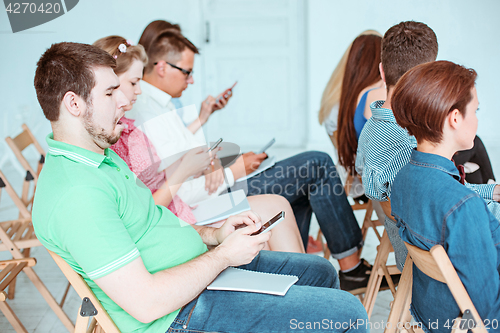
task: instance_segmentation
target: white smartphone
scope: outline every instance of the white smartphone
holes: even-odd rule
[[[210,152],[217,148],[223,140],[223,138],[221,138],[211,146],[207,152]]]
[[[269,142],[260,150],[255,154],[259,154],[263,153],[272,146],[275,142],[275,138],[274,138]]]
[[[256,235],[267,232],[272,229],[282,221],[283,221],[285,216],[285,213],[286,212],[282,211],[276,215],[267,222],[264,224],[262,226],[259,230],[251,234],[252,235]]]

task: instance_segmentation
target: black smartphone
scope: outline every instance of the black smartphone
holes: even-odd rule
[[[282,221],[283,221],[285,216],[285,212],[283,211],[282,211],[276,215],[264,224],[262,226],[259,230],[251,234],[252,235],[256,235],[267,232],[273,228]]]

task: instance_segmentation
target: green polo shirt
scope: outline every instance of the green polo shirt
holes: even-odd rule
[[[148,324],[141,323],[128,314],[107,296],[93,281],[107,275],[131,262],[140,256],[149,272],[154,273],[186,262],[204,253],[207,249],[198,233],[187,223],[179,219],[163,206],[156,206],[148,188],[139,181],[120,157],[110,149],[106,149],[104,156],[69,144],[53,140],[53,134],[47,136],[49,148],[46,160],[38,181],[33,208],[33,224],[37,237],[46,248],[58,254],[78,273],[82,276],[122,332],[165,332],[180,310],[173,312]]]

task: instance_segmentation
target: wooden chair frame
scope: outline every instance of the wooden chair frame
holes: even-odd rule
[[[98,332],[101,329],[108,333],[120,333],[119,329],[112,320],[95,295],[81,276],[72,269],[60,256],[49,250],[47,250],[78,294],[82,299],[82,307],[80,307],[75,327],[75,333],[91,333],[95,328]],[[95,325],[99,324],[100,328]]]
[[[402,276],[390,314],[386,325],[385,333],[393,333],[405,331],[413,332],[422,330],[409,324],[412,317],[409,310],[411,302],[411,298],[413,278],[413,263],[417,266],[420,271],[432,278],[443,283],[447,284],[462,314],[468,313],[473,319],[475,323],[475,327],[471,329],[473,333],[487,333],[484,324],[449,258],[444,248],[440,245],[433,246],[430,251],[426,251],[405,242],[408,252]],[[453,328],[452,332],[467,332],[467,327],[461,328],[458,326]],[[462,318],[461,316],[456,319],[454,323],[460,323]]]
[[[0,222],[0,251],[9,251],[14,259],[23,259],[29,256],[31,247],[43,246],[35,235],[31,219],[31,215],[25,206],[18,204],[21,199],[17,195],[8,181],[4,174],[0,170],[0,178],[3,185],[0,190],[4,187],[9,195],[16,204],[20,211],[20,215],[25,217],[15,220]],[[51,308],[69,331],[73,331],[74,327],[71,321],[62,309],[62,305],[58,304],[52,295],[48,290],[39,277],[31,267],[25,267],[24,271],[28,277],[35,286]],[[10,281],[8,292],[8,298],[13,300],[15,291],[16,280]]]
[[[370,319],[383,278],[385,277],[389,287],[394,297],[396,294],[396,285],[393,281],[392,276],[401,274],[396,265],[387,265],[387,262],[389,254],[394,251],[389,238],[385,230],[384,230],[380,244],[378,247],[377,254],[368,283],[366,292],[363,300],[363,304],[368,314],[368,318]],[[380,202],[385,215],[392,219],[393,219],[391,215],[390,201],[385,202]]]
[[[5,140],[22,166],[26,171],[26,175],[24,180],[21,199],[27,208],[33,201],[33,195],[30,196],[30,187],[31,181],[34,181],[34,187],[37,183],[39,174],[44,164],[46,154],[26,124],[22,124],[23,132],[12,139],[9,135]],[[41,156],[38,164],[36,172],[35,172],[22,153],[23,150],[27,148],[32,143]]]
[[[21,271],[27,267],[32,267],[36,264],[36,260],[33,258],[25,258],[21,259],[17,259],[0,261],[0,310],[5,316],[16,332],[21,333],[27,333],[26,329],[12,309],[6,301],[7,299],[7,294],[5,290],[9,285],[17,276]]]

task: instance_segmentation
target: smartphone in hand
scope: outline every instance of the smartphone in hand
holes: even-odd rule
[[[272,146],[275,142],[276,141],[274,137],[270,142],[269,142],[260,150],[256,153],[257,155],[263,153]]]
[[[210,152],[217,148],[223,140],[223,138],[221,138],[213,144],[208,150],[207,152]]]
[[[226,99],[232,95],[232,89],[234,88],[238,81],[236,81],[231,87],[225,90],[221,97],[216,100],[216,103],[219,103],[222,98]]]
[[[251,234],[252,236],[267,232],[272,229],[282,221],[283,221],[285,216],[285,213],[286,212],[282,211],[276,215],[267,222],[264,224],[262,226],[259,230]]]

